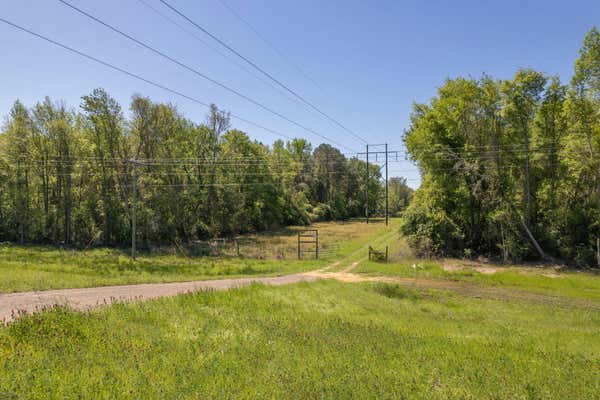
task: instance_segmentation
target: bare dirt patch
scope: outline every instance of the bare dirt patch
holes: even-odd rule
[[[466,269],[472,269],[482,274],[490,275],[498,272],[502,268],[496,267],[488,266],[481,263],[470,261],[464,261],[458,262],[449,260],[445,260],[442,264],[442,268],[446,271],[451,272],[455,272],[460,271]]]

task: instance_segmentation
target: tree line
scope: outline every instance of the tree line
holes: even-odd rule
[[[585,36],[570,84],[564,84],[555,76],[551,77],[532,69],[520,69],[511,80],[497,80],[490,77],[449,79],[440,87],[436,96],[427,104],[414,104],[411,125],[404,137],[408,152],[422,172],[422,183],[406,212],[402,229],[415,249],[422,254],[465,256],[483,255],[508,260],[557,259],[581,266],[600,265],[600,33],[594,27]]]
[[[0,133],[0,241],[63,244],[79,246],[120,246],[130,242],[134,188],[136,197],[137,240],[140,245],[165,244],[232,235],[321,220],[344,219],[364,216],[366,202],[365,189],[369,190],[369,210],[381,210],[384,193],[378,166],[371,165],[368,181],[365,162],[347,157],[334,147],[323,143],[314,149],[306,139],[280,140],[268,146],[252,140],[246,133],[232,128],[229,114],[213,105],[205,122],[197,124],[182,116],[173,105],[153,103],[150,99],[137,95],[133,97],[126,117],[118,102],[101,88],[82,98],[79,110],[68,109],[65,104],[46,98],[29,109],[16,100]],[[392,182],[392,211],[398,212],[407,205],[411,191],[399,177]]]

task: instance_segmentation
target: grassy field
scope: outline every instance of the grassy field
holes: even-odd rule
[[[353,272],[364,275],[409,278],[419,280],[444,280],[471,283],[484,286],[503,287],[516,290],[520,289],[542,294],[594,300],[600,300],[600,272],[592,270],[584,271],[572,270],[555,266],[527,265],[507,265],[495,263],[452,259],[427,260],[417,259],[412,255],[404,240],[397,235],[391,235],[380,244],[380,248],[385,248],[386,243],[390,248],[390,263],[371,262],[367,261],[361,263]]]
[[[361,221],[318,223],[309,228],[319,229],[321,256],[317,261],[306,255],[307,260],[297,260],[297,230],[302,227],[291,227],[280,231],[242,237],[240,251],[242,257],[227,256],[211,257],[188,257],[178,252],[174,254],[141,254],[135,262],[131,260],[127,251],[114,249],[62,250],[55,247],[0,245],[0,293],[5,292],[142,283],[181,281],[230,277],[286,274],[320,268],[335,260],[351,256],[362,256],[366,251],[358,251],[366,245],[397,230],[398,220],[393,220],[389,227],[379,224],[366,224]]]
[[[462,262],[405,260],[407,261],[387,264],[368,262],[362,263],[355,272],[365,274],[380,276],[395,276],[416,279],[436,279],[475,283],[481,285],[503,287],[526,290],[542,294],[566,296],[585,299],[600,300],[600,274],[593,272],[584,272],[550,269],[542,267],[489,265],[481,266],[474,266],[470,264],[461,267]],[[442,264],[454,266],[458,265],[461,269],[449,270],[443,269]]]
[[[0,398],[76,398],[172,399],[201,398],[299,398],[514,399],[600,399],[600,311],[570,306],[557,307],[542,301],[512,301],[470,297],[462,293],[432,290],[423,291],[386,284],[356,284],[322,281],[282,287],[253,286],[227,292],[198,293],[135,304],[121,304],[81,314],[59,308],[24,318],[0,330]]]
[[[133,264],[124,253],[103,249],[75,253],[44,248],[6,246],[0,249],[0,270],[7,279],[0,280],[0,290],[13,291],[21,288],[90,286],[100,284],[168,281],[255,274],[277,274],[312,269],[342,261],[328,271],[343,270],[356,261],[361,261],[352,272],[359,277],[398,278],[398,282],[345,283],[329,280],[275,287],[257,285],[225,292],[203,292],[131,304],[120,303],[81,313],[60,307],[29,315],[0,328],[0,399],[93,399],[314,398],[469,399],[600,399],[600,274],[523,266],[504,266],[460,260],[415,260],[397,234],[397,220],[387,229],[376,223],[319,224],[320,239],[340,244],[325,259],[300,261],[283,257],[282,249],[295,250],[294,229],[251,237],[261,258],[212,257],[192,258],[174,255],[146,255]],[[391,244],[392,261],[387,264],[366,261],[366,244],[382,249]],[[412,284],[416,282],[444,283],[447,287],[427,288]]]

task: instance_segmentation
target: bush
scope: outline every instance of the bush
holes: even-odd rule
[[[333,220],[333,214],[331,208],[328,204],[322,203],[318,203],[312,210],[310,214],[311,221],[315,222],[322,221]]]
[[[456,244],[462,240],[463,235],[459,228],[448,216],[444,210],[439,209],[435,209],[426,203],[415,201],[408,208],[405,213],[401,227],[401,231],[407,238],[409,244],[417,256],[430,257],[436,255],[446,255],[455,253],[461,248]]]

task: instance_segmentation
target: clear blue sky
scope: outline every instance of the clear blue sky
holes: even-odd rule
[[[389,142],[392,149],[401,149],[402,131],[408,127],[411,103],[428,101],[445,78],[487,73],[497,78],[508,78],[520,67],[532,67],[567,81],[584,35],[591,26],[600,24],[600,1],[481,1],[235,0],[224,0],[318,83],[320,89],[284,61],[240,22],[217,0],[168,0],[175,6],[344,124],[372,143]],[[316,146],[321,140],[147,51],[80,15],[55,0],[0,0],[0,16],[149,78],[289,135],[308,138]],[[0,33],[3,57],[0,63],[0,114],[5,115],[16,98],[30,106],[47,95],[77,108],[81,96],[98,87],[103,87],[123,105],[126,112],[131,94],[140,93],[158,101],[174,103],[189,118],[199,122],[205,119],[205,108],[66,52],[0,23]],[[364,145],[322,117],[265,84],[164,20],[137,0],[69,0],[77,6],[168,53],[214,78],[251,96],[284,114],[356,150],[364,150]],[[273,135],[234,120],[234,125],[267,145],[277,138]],[[418,185],[418,174],[409,163],[398,163],[391,168],[392,174],[408,176],[412,186]],[[173,18],[179,18],[155,0],[144,0]],[[200,31],[197,35],[210,42]]]

